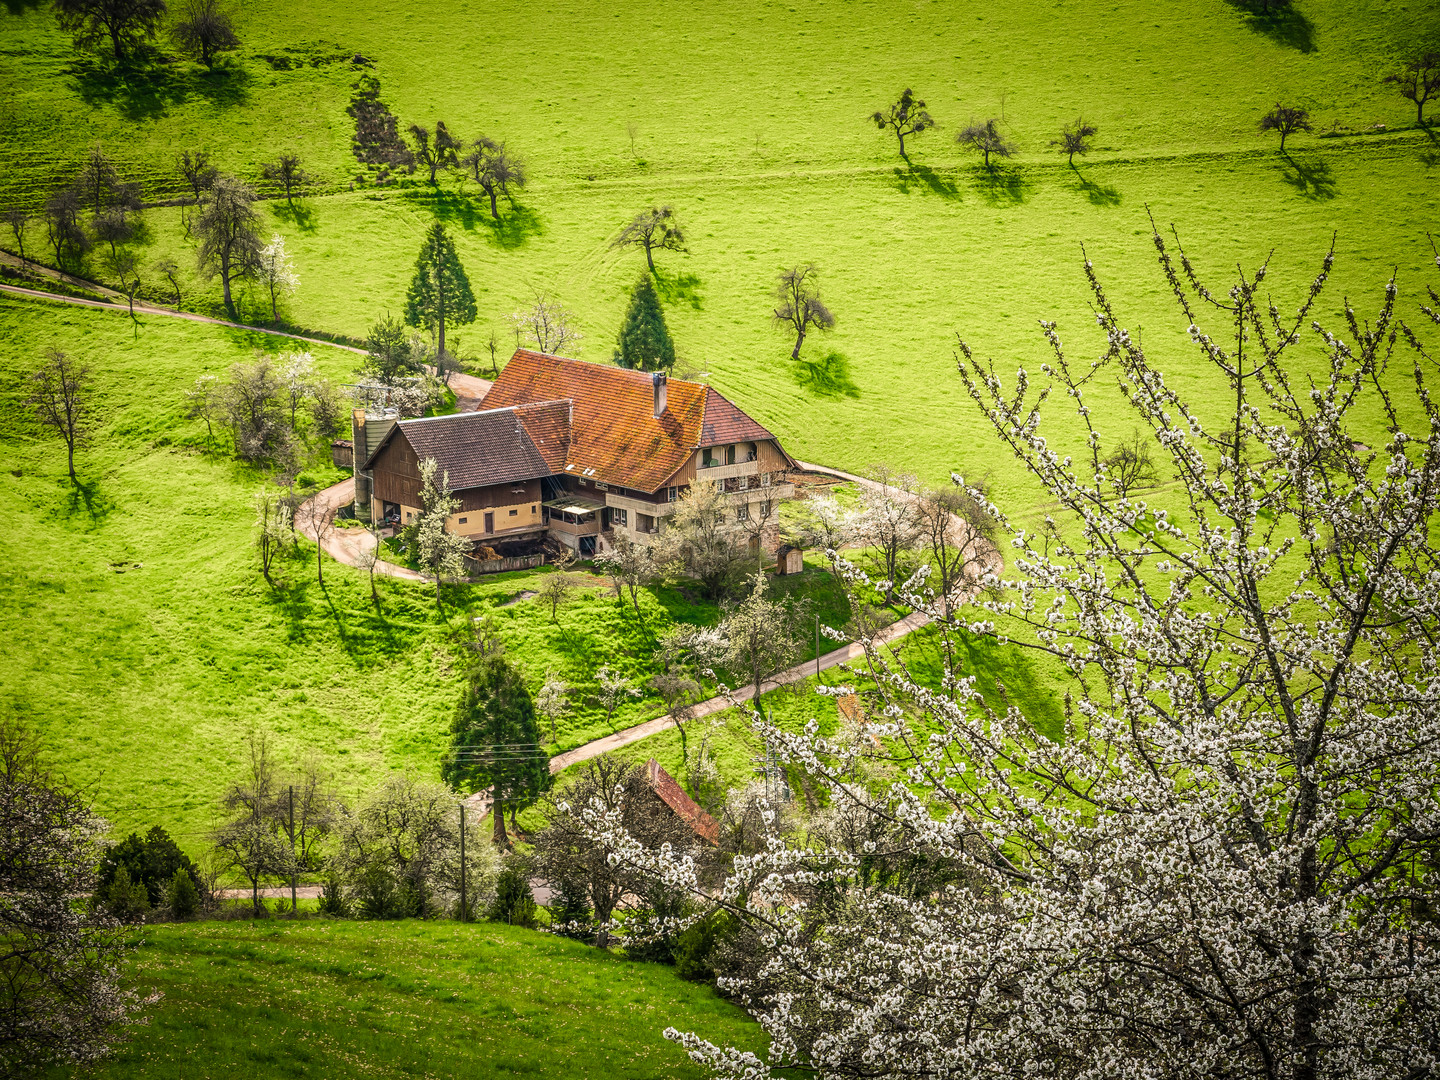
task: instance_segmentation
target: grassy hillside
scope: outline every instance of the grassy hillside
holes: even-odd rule
[[[1034,320],[1055,317],[1081,353],[1092,349],[1079,250],[1083,242],[1128,314],[1182,374],[1193,362],[1154,266],[1145,208],[1176,224],[1203,268],[1219,275],[1276,249],[1274,281],[1282,303],[1298,296],[1334,233],[1340,255],[1332,288],[1368,306],[1394,266],[1407,296],[1417,287],[1440,206],[1440,152],[1431,134],[1410,129],[1413,108],[1379,80],[1408,44],[1440,33],[1440,8],[1421,2],[1300,0],[1284,25],[1263,24],[1227,0],[1180,6],[992,1],[961,6],[933,3],[705,4],[658,24],[652,5],[432,5],[374,4],[356,12],[322,3],[295,10],[245,5],[242,52],[214,77],[185,64],[118,80],[77,62],[44,7],[24,8],[0,27],[0,87],[15,106],[0,129],[0,201],[36,201],[96,138],[160,195],[176,190],[171,158],[180,146],[208,144],[223,165],[249,175],[279,149],[298,149],[328,194],[308,199],[299,215],[273,203],[266,223],[286,234],[303,282],[289,307],[293,322],[357,335],[382,311],[398,311],[420,235],[435,216],[451,225],[478,292],[480,320],[457,334],[462,352],[476,353],[492,329],[508,343],[505,317],[543,288],[573,309],[586,336],[573,351],[585,359],[607,359],[639,258],[608,247],[619,227],[644,205],[672,203],[686,228],[691,253],[661,255],[678,350],[809,459],[855,469],[885,457],[935,479],[951,468],[996,468],[1000,494],[1024,504],[1035,495],[1005,463],[992,461],[983,427],[953,375],[954,333],[1013,364],[1043,355]],[[349,86],[362,71],[377,75],[402,122],[445,120],[458,134],[502,137],[525,158],[533,181],[502,227],[459,181],[351,191]],[[839,324],[795,365],[766,315],[777,269],[814,260]],[[913,170],[866,118],[908,83],[925,96],[942,129],[912,140]],[[959,152],[950,136],[971,117],[1003,114],[1021,155],[992,177]],[[1296,135],[1288,158],[1255,132],[1258,118],[1277,99],[1305,104],[1331,139]],[[1078,111],[1099,126],[1098,150],[1072,171],[1047,143]],[[147,255],[191,259],[177,209],[149,213]],[[185,282],[194,303],[213,307],[216,289],[197,279]],[[45,120],[61,110],[77,119],[63,133]]]
[[[702,1031],[718,1042],[758,1049],[764,1044],[758,1027],[710,989],[681,981],[670,967],[624,962],[579,943],[495,924],[306,922],[291,926],[275,923],[211,923],[147,927],[137,936],[129,974],[140,991],[159,990],[165,995],[151,1011],[151,1020],[112,1059],[93,1067],[51,1070],[50,1077],[238,1080],[253,1077],[485,1077],[509,1075],[655,1079],[701,1076],[679,1048],[661,1038],[665,1025]]]

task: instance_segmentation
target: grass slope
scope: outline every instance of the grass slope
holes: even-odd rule
[[[707,987],[686,983],[664,966],[626,962],[579,943],[497,924],[306,922],[297,924],[236,922],[147,927],[137,935],[129,975],[141,991],[160,990],[164,996],[151,1011],[151,1020],[109,1060],[94,1067],[51,1070],[50,1077],[174,1080],[267,1077],[585,1077],[654,1080],[702,1075],[679,1048],[660,1036],[667,1024],[703,1032],[714,1041],[758,1049],[764,1044],[758,1026]]]

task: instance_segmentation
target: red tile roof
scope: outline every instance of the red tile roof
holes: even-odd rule
[[[656,491],[698,448],[740,441],[772,440],[776,437],[709,386],[681,380],[667,380],[667,406],[661,417],[654,417],[652,374],[519,349],[489,390],[480,407],[490,409],[559,401],[570,401],[569,436],[564,466],[553,469],[647,492]],[[527,419],[525,427],[535,436]],[[549,461],[551,452],[541,448]]]
[[[674,779],[652,757],[647,764],[647,780],[653,791],[701,838],[712,844],[718,843],[719,823],[689,798]]]

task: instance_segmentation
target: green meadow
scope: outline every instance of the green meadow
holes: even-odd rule
[[[294,209],[272,198],[261,209],[266,228],[285,234],[302,282],[283,313],[287,324],[355,338],[381,313],[399,311],[421,233],[438,217],[452,230],[477,292],[480,319],[450,336],[472,358],[492,331],[509,351],[508,315],[544,290],[571,309],[583,334],[574,355],[606,361],[642,257],[609,244],[636,210],[673,204],[690,250],[658,255],[669,324],[686,363],[774,430],[797,458],[853,470],[882,459],[936,482],[952,469],[989,477],[1001,502],[1022,520],[1041,510],[1038,491],[1003,453],[954,372],[957,333],[1008,373],[1047,358],[1037,321],[1053,318],[1080,362],[1099,351],[1081,260],[1088,256],[1154,357],[1203,408],[1224,406],[1214,376],[1200,369],[1154,258],[1148,213],[1179,234],[1213,286],[1269,257],[1277,305],[1296,304],[1333,239],[1338,258],[1319,317],[1337,323],[1345,296],[1366,316],[1395,272],[1402,315],[1413,320],[1424,282],[1440,284],[1427,234],[1440,228],[1440,143],[1382,78],[1403,52],[1440,34],[1440,8],[1420,0],[1299,0],[1286,20],[1265,23],[1229,0],[1165,6],[1133,0],[702,3],[675,9],[635,4],[245,4],[238,17],[243,47],[212,74],[182,60],[116,74],[76,56],[45,4],[13,0],[0,19],[0,205],[37,209],[96,141],[158,202],[181,194],[176,152],[206,146],[221,167],[255,179],[264,160],[293,149],[317,183]],[[580,685],[606,660],[645,677],[645,634],[597,587],[552,624],[530,603],[505,604],[527,585],[516,577],[455,592],[441,617],[426,589],[387,581],[379,615],[359,574],[332,566],[321,589],[303,559],[284,569],[293,587],[272,594],[253,567],[250,505],[266,478],[206,449],[202,424],[182,419],[183,388],[283,340],[241,331],[0,298],[0,370],[12,563],[0,592],[10,631],[0,699],[44,730],[68,771],[96,787],[98,807],[124,829],[161,822],[197,851],[245,731],[265,726],[287,762],[314,753],[354,792],[392,767],[432,770],[458,690],[464,620],[492,608],[534,681],[553,668]],[[472,183],[416,175],[379,188],[358,175],[346,106],[359,76],[373,74],[398,118],[506,140],[532,177],[497,224]],[[106,417],[80,465],[86,487],[70,491],[59,452],[18,408],[26,374],[57,344],[93,367]],[[838,327],[811,339],[797,364],[767,316],[777,270],[814,261]],[[219,287],[196,274],[179,207],[147,209],[141,251],[146,267],[167,254],[181,263],[184,307],[217,312]],[[866,117],[911,85],[941,126],[910,141],[910,167]],[[989,173],[952,142],[959,126],[998,115],[1020,153]],[[1049,710],[1053,678],[1008,656],[975,657],[975,669]],[[1277,99],[1309,108],[1317,132],[1292,136],[1286,156],[1255,128]],[[1100,129],[1095,150],[1070,168],[1048,143],[1080,112]],[[655,627],[718,616],[662,589],[645,600]],[[556,733],[560,748],[606,733],[594,704],[583,703]],[[1130,433],[1113,388],[1100,385],[1092,402],[1112,438]],[[752,748],[734,733],[722,755],[728,773],[743,780]],[[670,733],[631,750],[677,766],[679,742]],[[347,379],[354,355],[316,348],[326,375]],[[240,296],[241,317],[263,322],[269,310],[254,290]],[[1064,412],[1055,411],[1056,445],[1080,446]],[[623,708],[616,725],[655,714],[652,698]],[[798,697],[781,712],[822,712],[826,704]],[[31,225],[26,251],[44,251],[43,227]],[[144,291],[164,299],[163,281],[147,270]],[[319,465],[306,477],[317,486],[336,477]]]
[[[679,1080],[703,1075],[661,1032],[667,1026],[704,1031],[711,1039],[759,1051],[764,1042],[759,1027],[709,987],[684,982],[669,967],[628,962],[577,942],[498,924],[402,922],[358,923],[308,920],[288,925],[279,920],[150,926],[134,934],[127,973],[138,992],[163,994],[127,1042],[100,1065],[51,1071],[52,1077],[238,1080],[243,1077],[467,1077],[522,1076],[642,1080]]]

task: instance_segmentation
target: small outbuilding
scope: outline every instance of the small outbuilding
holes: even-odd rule
[[[646,766],[646,780],[652,791],[683,821],[702,839],[712,845],[718,844],[719,832],[719,823],[692,800],[672,777],[651,757]]]

